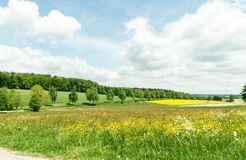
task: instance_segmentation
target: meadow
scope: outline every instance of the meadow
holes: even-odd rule
[[[191,108],[175,107],[152,104],[139,103],[137,104],[101,104],[97,106],[77,108],[78,109],[45,109],[38,113],[32,112],[20,112],[4,114],[0,114],[0,146],[3,147],[27,153],[57,159],[105,159],[109,160],[124,159],[140,160],[144,159],[191,160],[214,159],[219,160],[246,159],[246,117],[246,109],[243,107],[232,107],[220,108],[203,107]]]
[[[66,106],[67,103],[69,103],[69,94],[70,92],[59,91],[58,93],[57,91],[57,99],[55,103],[52,104],[55,106],[60,106],[58,107]],[[22,96],[25,108],[28,108],[29,101],[31,97],[32,93],[30,90],[17,90],[20,91],[21,96]],[[80,106],[84,104],[86,105],[90,103],[86,98],[86,97],[85,93],[83,93],[77,92],[78,96],[78,100],[76,104],[74,105]],[[109,102],[106,99],[106,95],[104,95],[98,94],[99,98],[98,102],[99,104],[102,103]],[[120,99],[116,96],[114,96],[114,98],[113,102],[120,102]],[[131,97],[127,97],[126,100],[126,102],[131,102],[132,100],[132,98]]]

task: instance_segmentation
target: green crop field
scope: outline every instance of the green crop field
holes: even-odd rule
[[[54,105],[57,106],[64,106],[69,102],[69,98],[68,97],[70,92],[67,92],[59,91],[57,95],[57,99]],[[28,107],[29,101],[32,94],[30,90],[19,90],[24,102],[25,107]],[[81,105],[85,103],[90,103],[86,98],[86,97],[85,93],[78,93],[78,100],[76,104],[77,105]],[[98,103],[102,103],[107,102],[106,97],[106,95],[100,95],[99,93],[99,99]],[[114,102],[118,102],[121,100],[116,96],[114,96]],[[131,102],[132,100],[132,98],[131,97],[127,97],[126,102]]]

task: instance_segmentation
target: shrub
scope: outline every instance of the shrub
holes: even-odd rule
[[[230,95],[229,100],[229,102],[234,102],[235,100],[234,96],[232,95]]]
[[[14,109],[14,108],[16,109],[21,108],[22,110],[22,108],[24,104],[24,103],[19,91],[11,90],[10,94],[9,95],[9,108]]]
[[[51,104],[51,99],[47,91],[44,90],[42,86],[38,85],[36,85],[31,88],[32,93],[37,95],[41,101],[42,104],[45,105],[50,106]]]
[[[43,105],[46,106],[52,106],[52,101],[49,95],[47,94],[43,95],[43,96],[41,100]]]
[[[10,109],[8,107],[8,97],[6,91],[4,89],[0,89],[0,109],[1,111],[6,110]]]
[[[214,96],[213,99],[215,101],[222,101],[222,97],[218,96]]]
[[[34,111],[39,111],[42,106],[42,103],[38,95],[34,94],[33,94],[31,98],[29,103],[29,107]]]
[[[243,88],[242,92],[241,93],[242,98],[246,103],[246,84]]]

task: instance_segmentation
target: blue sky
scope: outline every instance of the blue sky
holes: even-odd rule
[[[121,43],[129,39],[130,34],[126,34],[124,24],[127,21],[140,16],[148,17],[151,21],[151,23],[157,31],[161,30],[164,24],[177,19],[185,14],[194,12],[205,0],[179,0],[175,1],[163,0],[155,0],[149,1],[137,0],[133,1],[129,0],[120,1],[110,0],[75,0],[71,1],[61,0],[34,0],[39,7],[40,15],[43,16],[47,15],[53,9],[59,10],[66,15],[75,17],[82,25],[82,30],[78,34],[83,36],[92,37],[96,39],[106,39],[113,42]],[[93,47],[81,46],[75,48],[67,46],[62,47],[59,45],[50,45],[49,43],[43,44],[37,43],[32,39],[28,39],[27,41],[20,43],[22,37],[10,37],[4,33],[0,33],[2,41],[6,44],[22,47],[29,46],[36,48],[43,48],[53,54],[71,56],[79,56],[86,60],[91,64],[98,67],[108,68],[111,67],[117,67],[120,62],[115,59],[116,63],[110,59],[113,57],[104,52],[111,52],[107,50],[97,49]],[[0,0],[0,6],[6,6],[8,2],[7,0]]]
[[[246,18],[244,1],[237,0],[177,0],[173,1],[165,0],[152,0],[148,1],[140,0],[74,0],[70,1],[64,0],[0,0],[0,68],[7,71],[45,73],[54,74],[63,76],[83,78],[95,80],[102,84],[114,86],[151,87],[172,89],[194,93],[239,93],[246,77],[244,70],[245,65],[240,63],[245,56],[246,46],[241,43],[246,35],[246,26],[244,22]]]

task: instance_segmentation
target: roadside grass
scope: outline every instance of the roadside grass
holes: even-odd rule
[[[139,103],[135,104],[130,103],[126,104],[101,104],[97,106],[84,106],[80,108],[63,108],[45,109],[38,113],[30,112],[0,114],[0,146],[9,149],[56,159],[72,160],[95,159],[105,159],[109,160],[126,159],[143,160],[141,159],[194,160],[216,159],[221,160],[242,159],[246,159],[246,119],[246,111],[245,107],[227,108],[216,107],[212,108],[203,107],[191,108],[173,107],[153,104]]]

